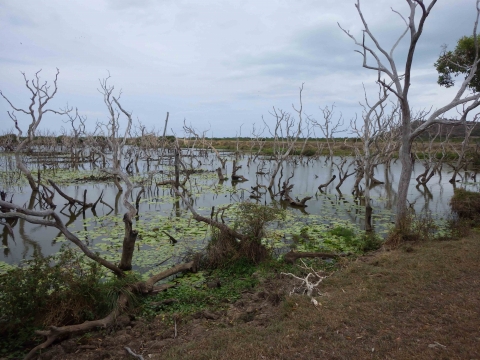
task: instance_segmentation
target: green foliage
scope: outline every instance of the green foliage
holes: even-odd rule
[[[362,253],[378,249],[383,242],[381,238],[374,234],[365,233],[365,232],[358,234],[352,229],[346,227],[338,226],[327,232],[331,237],[336,238],[339,242],[344,244],[346,249],[353,249],[355,252]]]
[[[243,202],[237,207],[235,215],[234,228],[241,233],[252,239],[259,241],[265,236],[266,226],[268,223],[278,219],[282,219],[286,216],[284,210],[273,206],[266,206],[259,204],[248,202]]]
[[[338,237],[342,237],[346,243],[352,243],[355,237],[355,232],[350,228],[339,226],[338,226],[328,231],[328,234]]]
[[[107,315],[116,302],[119,291],[126,282],[133,279],[103,281],[105,273],[101,266],[73,250],[67,249],[54,256],[42,258],[38,256],[31,260],[25,262],[22,267],[9,270],[5,273],[0,275],[0,307],[1,311],[0,324],[0,348],[9,353],[16,351],[25,346],[31,346],[34,330],[48,326],[61,326],[95,319]]]
[[[285,210],[271,206],[266,206],[248,202],[238,204],[232,214],[234,220],[232,225],[235,230],[245,236],[246,238],[240,241],[234,238],[227,233],[213,227],[211,239],[207,247],[206,256],[204,263],[205,266],[211,268],[224,267],[241,259],[248,259],[253,263],[257,264],[267,259],[270,255],[270,250],[263,241],[267,235],[266,227],[268,223],[285,217]]]
[[[346,225],[337,225],[329,229],[320,229],[316,227],[305,226],[300,230],[300,234],[293,234],[294,247],[300,251],[319,251],[326,250],[344,252],[362,253],[378,249],[382,245],[383,241],[379,235],[366,233],[358,230]]]
[[[476,53],[475,44],[475,40],[473,36],[465,36],[460,38],[454,51],[449,51],[440,56],[435,65],[435,67],[439,74],[438,84],[447,88],[453,86],[455,81],[454,78],[461,74],[466,77],[470,71],[475,60]],[[469,87],[476,92],[480,91],[480,68],[478,68],[473,78],[469,83]]]
[[[204,273],[188,274],[182,276],[176,279],[178,286],[167,290],[152,297],[145,298],[141,308],[140,315],[149,318],[153,317],[160,313],[168,319],[170,314],[185,315],[192,314],[207,308],[214,310],[223,309],[240,298],[242,291],[253,288],[258,282],[252,274],[257,270],[256,266],[247,259],[243,258],[236,261],[223,268],[211,271],[208,275]],[[177,301],[167,304],[161,302],[168,299],[174,299]]]
[[[471,191],[468,191],[464,189],[455,189],[452,197],[450,201],[450,206],[452,210],[459,218],[464,219],[475,220],[480,218],[480,193]]]

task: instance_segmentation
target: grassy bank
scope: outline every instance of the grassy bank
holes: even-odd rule
[[[245,281],[256,286],[243,289],[234,302],[226,299],[224,305],[183,316],[180,312],[158,315],[150,321],[124,319],[121,327],[109,334],[99,332],[66,341],[43,354],[41,359],[96,359],[104,358],[129,359],[124,346],[148,359],[393,359],[480,359],[480,234],[474,230],[469,236],[458,240],[430,241],[414,244],[408,243],[393,251],[381,250],[349,261],[345,260],[338,263],[340,270],[333,272],[320,286],[321,295],[315,295],[319,305],[315,307],[305,295],[290,294],[296,284],[291,278],[279,273],[287,269],[270,267],[270,274],[260,271],[243,274]],[[222,287],[229,288],[228,279],[221,279]],[[216,303],[218,299],[213,294],[211,301]]]
[[[264,325],[252,322],[222,329],[212,326],[207,335],[185,342],[179,339],[162,354],[162,359],[331,359],[472,359],[480,357],[480,272],[479,268],[480,250],[480,237],[477,232],[467,238],[456,241],[430,242],[417,246],[408,245],[395,251],[381,252],[360,258],[326,280],[321,288],[324,295],[318,299],[322,305],[316,308],[306,297],[297,295],[287,297]]]

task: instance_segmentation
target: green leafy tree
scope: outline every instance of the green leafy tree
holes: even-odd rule
[[[461,75],[468,76],[476,58],[476,47],[474,35],[470,36],[465,36],[459,39],[456,47],[454,51],[444,52],[439,58],[435,64],[436,69],[439,73],[438,84],[447,88],[453,86],[455,82],[455,77]],[[480,92],[480,68],[478,68],[473,78],[467,86],[476,92]]]

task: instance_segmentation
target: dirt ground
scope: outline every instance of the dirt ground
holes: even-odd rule
[[[305,296],[289,294],[294,285],[291,278],[279,274],[251,292],[244,293],[242,299],[231,305],[229,309],[220,313],[202,312],[185,319],[178,319],[175,324],[159,316],[152,322],[132,321],[127,317],[120,319],[119,328],[109,334],[98,332],[67,340],[45,351],[38,359],[131,359],[140,358],[127,354],[126,347],[146,359],[402,359],[480,359],[480,234],[475,233],[462,240],[408,244],[394,251],[381,250],[348,263],[344,269],[327,278],[320,286],[321,295],[316,294],[317,307]]]

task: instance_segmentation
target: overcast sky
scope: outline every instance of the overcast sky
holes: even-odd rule
[[[149,128],[162,129],[166,111],[170,112],[169,133],[182,134],[183,119],[200,131],[208,130],[208,136],[220,137],[237,135],[242,124],[241,136],[249,136],[254,122],[260,127],[263,118],[270,124],[273,120],[269,113],[273,106],[292,112],[292,104],[298,104],[298,88],[304,83],[303,101],[306,113],[320,121],[321,117],[320,107],[335,105],[347,120],[362,111],[358,103],[363,99],[363,83],[371,91],[377,74],[362,68],[362,57],[354,52],[355,44],[337,27],[337,22],[360,39],[362,27],[353,0],[245,0],[241,1],[209,0],[195,1],[175,0],[0,0],[0,89],[19,107],[28,107],[28,95],[21,72],[31,78],[40,68],[42,80],[52,81],[57,66],[60,70],[58,93],[50,104],[53,109],[64,107],[67,103],[88,117],[87,125],[91,131],[97,121],[106,121],[107,114],[102,97],[97,91],[99,79],[111,74],[110,83],[122,92],[122,105]],[[440,54],[442,43],[453,49],[460,36],[471,35],[475,18],[475,0],[439,0],[428,18],[415,57],[410,104],[417,109],[436,108],[452,97],[452,90],[439,87],[436,83],[437,76],[433,64]],[[391,7],[408,17],[408,4],[401,0],[362,0],[361,8],[372,30],[386,47],[390,48],[405,27],[402,20],[391,11]],[[7,115],[8,104],[0,98],[0,132],[13,127]],[[64,124],[60,116],[47,116],[42,127],[59,131]],[[403,64],[406,41],[398,49],[397,63]],[[18,116],[26,131],[29,119]]]

